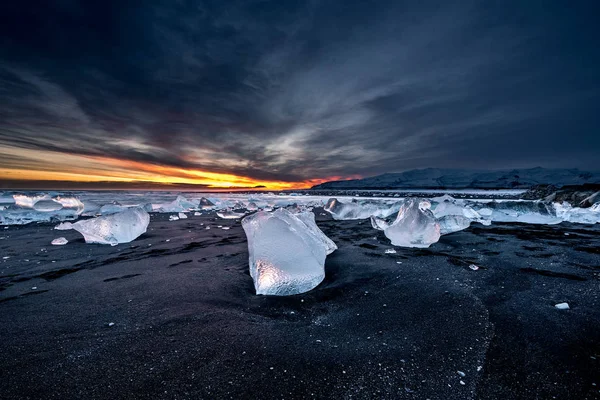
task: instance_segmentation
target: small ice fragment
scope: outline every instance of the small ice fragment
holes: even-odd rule
[[[68,222],[63,222],[53,228],[56,230],[69,230],[73,229],[72,223]]]
[[[385,252],[385,254],[395,254],[397,253],[395,249],[386,249]]]
[[[563,302],[565,303],[559,303],[555,305],[555,309],[556,308],[560,310],[566,310],[570,308],[568,304],[569,303]]]
[[[1,258],[4,260],[8,259],[11,257],[9,256],[5,256]]]
[[[475,271],[479,269],[479,267],[477,265],[473,264],[469,265],[469,267],[470,269]]]
[[[461,380],[459,381],[461,385],[465,385],[467,384],[463,381]]]
[[[30,289],[32,290],[37,290],[37,286],[36,288],[35,286]]]
[[[466,375],[463,371],[457,371],[457,373],[459,376],[464,378]]]
[[[195,211],[194,216],[200,216],[203,214],[199,212],[196,212]]]
[[[115,323],[113,322],[111,322],[107,324],[109,325],[107,326],[111,327],[115,325]]]
[[[398,264],[402,264],[402,262],[400,261],[395,262]]]
[[[569,236],[570,234],[565,232],[564,234],[565,236]]]
[[[188,218],[186,214],[182,212],[179,212],[178,215],[179,219],[184,219]]]
[[[217,212],[217,216],[224,219],[238,219],[244,216],[246,214],[242,213],[239,213],[231,211],[226,211],[221,211]]]
[[[210,226],[206,226],[206,230],[209,230],[210,228]]]
[[[222,227],[221,229],[225,230],[229,230],[231,228],[229,227]]]
[[[169,221],[176,221],[180,219],[178,216],[174,215],[170,215],[169,217]]]
[[[477,372],[480,372],[481,371],[483,367],[482,366],[478,366],[477,368]]]
[[[51,244],[54,245],[65,245],[69,242],[68,241],[67,239],[63,237],[60,237],[53,240],[52,240]]]

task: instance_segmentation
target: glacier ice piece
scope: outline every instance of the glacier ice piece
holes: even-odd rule
[[[575,223],[594,224],[600,222],[600,210],[598,205],[594,205],[588,208],[572,207],[567,201],[562,203],[554,203],[554,207],[557,215],[561,220],[570,222]]]
[[[52,239],[51,245],[65,245],[69,242],[68,241],[67,239],[63,237],[60,237],[53,240]]]
[[[238,213],[233,211],[227,210],[222,210],[224,211],[219,211],[215,214],[221,218],[226,219],[238,219],[244,217],[245,213]]]
[[[122,212],[128,209],[126,208],[128,207],[123,206],[119,203],[115,201],[111,203],[103,205],[104,206],[100,207],[99,212],[102,215],[108,215]]]
[[[324,207],[324,210],[330,213],[335,220],[345,220],[364,219],[369,218],[373,215],[382,218],[389,216],[398,211],[402,203],[403,202],[396,202],[389,204],[384,202],[366,201],[343,203],[335,198],[330,198]]]
[[[205,197],[202,197],[199,202],[199,208],[206,210],[209,209],[211,209],[216,205]]]
[[[41,201],[37,201],[33,206],[33,209],[37,211],[44,212],[49,212],[61,210],[64,206],[62,204],[53,200],[39,200]]]
[[[60,203],[65,209],[72,209],[76,210],[77,214],[81,214],[84,211],[85,207],[84,203],[76,197],[70,196],[57,196],[53,198],[53,201]]]
[[[385,236],[390,239],[392,244],[396,246],[425,248],[438,241],[440,237],[440,225],[429,208],[431,207],[430,202],[422,199],[415,198],[411,198],[403,201],[396,218],[394,222],[384,229]]]
[[[324,267],[326,256],[338,248],[316,225],[313,213],[306,213],[293,214],[284,208],[271,212],[260,211],[242,219],[242,226],[247,236],[249,252],[249,266],[250,274],[253,279],[257,294],[285,296],[302,293],[310,290],[317,286],[324,278],[325,274]]]
[[[485,204],[485,208],[493,210],[489,218],[495,222],[516,222],[536,224],[558,224],[563,220],[558,216],[553,205],[540,201],[522,201],[493,201]],[[476,210],[481,214],[482,210]]]
[[[62,209],[54,211],[50,211],[42,212],[16,206],[10,206],[5,210],[0,211],[0,225],[22,225],[35,222],[39,223],[42,222],[57,222],[67,220],[75,220],[78,216],[76,211],[71,209]]]
[[[175,200],[170,203],[163,204],[158,206],[156,211],[165,213],[172,212],[181,212],[186,211],[197,208],[200,202],[196,200],[189,200],[180,194]]]
[[[468,228],[471,223],[471,219],[461,215],[447,215],[437,219],[440,226],[440,234],[444,235],[463,230]]]
[[[13,198],[16,205],[25,208],[33,208],[36,203],[41,200],[50,200],[50,196],[46,194],[29,195],[19,194],[14,194]]]
[[[186,219],[188,218],[186,214],[182,212],[179,212],[178,215],[179,219]]]
[[[121,212],[113,214],[75,222],[70,224],[61,224],[54,228],[59,230],[74,229],[83,235],[86,243],[94,243],[116,245],[120,243],[127,243],[133,241],[141,235],[146,232],[150,219],[149,214],[143,209],[139,207],[133,207]]]

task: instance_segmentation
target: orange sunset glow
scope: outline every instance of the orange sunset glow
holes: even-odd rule
[[[106,157],[76,155],[45,151],[36,151],[21,149],[11,149],[13,156],[18,154],[30,167],[21,166],[0,167],[0,179],[7,180],[40,181],[60,181],[93,183],[94,182],[114,182],[125,183],[129,182],[158,184],[167,187],[176,184],[197,185],[207,189],[252,189],[256,188],[274,190],[304,189],[331,180],[337,180],[343,178],[337,176],[311,179],[297,182],[255,179],[251,177],[196,169],[188,169]]]

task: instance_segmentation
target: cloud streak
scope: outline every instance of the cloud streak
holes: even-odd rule
[[[109,170],[113,177],[147,176],[149,170],[172,171],[158,179],[187,175],[175,171],[202,171],[206,177],[216,174],[242,177],[241,181],[304,183],[317,178],[361,176],[425,167],[499,168],[536,166],[597,168],[600,122],[594,109],[600,93],[599,53],[590,42],[596,26],[584,4],[577,8],[509,2],[497,6],[489,3],[442,6],[425,2],[409,5],[396,2],[242,1],[236,2],[190,1],[106,2],[101,5],[76,0],[53,8],[2,5],[0,11],[12,21],[0,27],[0,98],[0,148],[4,170],[73,171],[67,155],[96,161],[84,163],[90,172]]]

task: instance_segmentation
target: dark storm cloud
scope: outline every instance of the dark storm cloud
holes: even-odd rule
[[[245,175],[260,179],[299,180],[337,175],[368,175],[420,167],[496,168],[533,166],[598,168],[600,118],[596,110],[600,91],[597,9],[594,3],[524,2],[465,2],[459,4],[383,1],[370,2],[326,1],[118,1],[94,2],[72,1],[4,2],[0,7],[0,146],[59,151]]]

